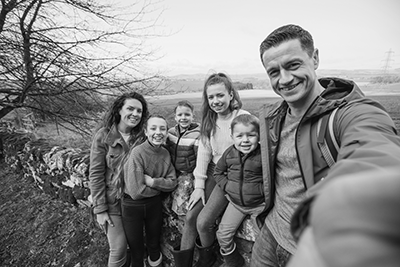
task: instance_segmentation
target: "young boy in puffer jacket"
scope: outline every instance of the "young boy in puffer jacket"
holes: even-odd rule
[[[169,151],[178,176],[178,187],[172,194],[172,209],[177,215],[184,216],[188,209],[188,202],[194,187],[193,183],[194,183],[193,171],[196,165],[197,152],[200,135],[200,124],[193,122],[194,118],[194,107],[188,100],[183,100],[178,102],[174,110],[176,125],[168,130],[168,134],[167,147]]]
[[[243,114],[236,117],[231,124],[231,136],[234,142],[224,153],[218,162],[214,172],[214,176],[217,183],[226,194],[229,203],[222,217],[217,233],[217,237],[220,247],[220,252],[226,262],[221,266],[228,267],[239,267],[244,266],[245,261],[238,251],[235,243],[233,239],[237,230],[247,215],[250,215],[254,225],[253,229],[258,230],[255,218],[265,207],[264,196],[262,171],[261,152],[259,142],[259,121],[257,117],[249,114]]]

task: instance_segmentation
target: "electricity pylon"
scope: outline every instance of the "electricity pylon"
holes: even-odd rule
[[[392,56],[394,54],[394,50],[393,52],[391,48],[390,50],[386,52],[387,56],[385,60],[384,59],[383,73],[385,76],[390,68],[390,62],[393,61]]]

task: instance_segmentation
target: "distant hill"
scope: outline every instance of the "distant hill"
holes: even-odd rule
[[[322,77],[323,76],[347,77],[351,77],[358,78],[362,77],[367,78],[382,75],[383,73],[382,69],[360,69],[352,70],[330,69],[318,69],[317,74]],[[236,81],[240,81],[244,82],[251,79],[266,79],[268,78],[266,73],[242,74],[229,74],[232,79]],[[184,74],[172,76],[168,77],[172,80],[200,80],[204,81],[208,76],[207,74],[199,73],[197,74]],[[396,75],[400,75],[400,68],[398,69],[389,70],[387,74]]]

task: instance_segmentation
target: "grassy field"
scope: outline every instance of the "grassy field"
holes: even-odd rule
[[[51,124],[44,124],[44,126],[37,129],[34,134],[36,138],[44,138],[53,146],[57,145],[66,147],[79,148],[86,150],[90,148],[91,136],[82,136],[78,134],[62,128],[56,129],[55,125]],[[150,112],[153,114],[157,113],[163,115],[168,120],[169,128],[175,125],[173,109],[179,100],[186,99],[192,102],[195,107],[195,120],[200,123],[201,117],[201,94],[197,93],[192,94],[177,94],[176,96],[164,98],[148,98]],[[389,94],[387,95],[370,95],[369,97],[378,101],[385,107],[393,119],[400,133],[400,94]],[[263,104],[276,102],[281,98],[275,97],[251,97],[247,96],[242,98],[243,108],[253,114],[258,115],[259,109]]]
[[[391,95],[373,95],[367,96],[381,103],[386,109],[394,121],[397,129],[400,133],[400,94],[395,94]],[[171,98],[159,100],[155,99],[149,100],[151,113],[156,113],[163,114],[167,119],[170,127],[171,126],[175,125],[173,110],[176,104],[180,99],[177,94],[177,98],[169,99]],[[247,98],[242,98],[243,108],[253,114],[258,115],[259,108],[264,104],[276,102],[280,98],[266,97],[251,97]],[[196,121],[200,122],[201,118],[201,96],[194,98],[188,98],[192,103],[195,107],[195,111]]]
[[[43,123],[42,126],[35,129],[34,135],[37,140],[41,138],[46,139],[50,146],[63,146],[69,148],[79,148],[83,150],[87,150],[90,149],[91,136],[84,136],[61,127],[56,128],[55,124],[49,123]]]

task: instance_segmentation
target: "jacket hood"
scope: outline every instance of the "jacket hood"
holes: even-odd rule
[[[336,108],[344,105],[350,102],[357,101],[367,101],[364,94],[358,86],[352,81],[339,78],[331,77],[327,77],[325,78],[321,78],[318,80],[322,87],[326,88],[317,98],[311,106],[305,116],[305,118],[317,116],[332,110]]]
[[[340,103],[343,101],[347,101],[347,102],[362,98],[365,96],[359,87],[352,81],[338,78],[333,78],[329,77],[327,78],[323,78],[319,79],[320,84],[325,88],[325,91],[321,93],[321,97],[327,100],[336,101]]]

